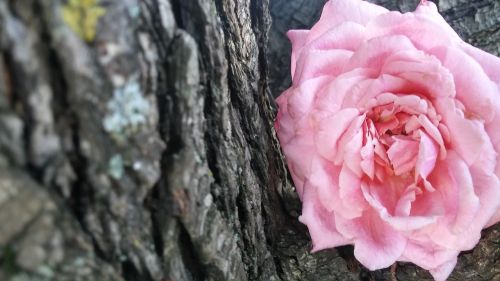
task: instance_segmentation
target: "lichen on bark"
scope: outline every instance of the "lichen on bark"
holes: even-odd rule
[[[284,36],[286,29],[312,26],[325,0],[188,0],[108,0],[104,1],[5,0],[0,5],[0,280],[288,280],[390,280],[390,269],[368,272],[354,260],[351,246],[328,250],[313,254],[306,228],[298,222],[300,203],[287,172],[272,126],[275,112],[273,97],[289,85],[289,45]],[[465,1],[439,0],[444,15],[465,39],[478,46],[498,54],[499,0]],[[497,280],[500,275],[499,227],[495,226],[485,231],[481,242],[473,251],[462,254],[451,280]],[[80,3],[98,5],[98,17],[91,18],[88,25],[73,25],[62,11]],[[399,280],[430,280],[429,274],[409,264],[398,264],[396,275]],[[387,8],[410,10],[416,1],[378,1]],[[77,31],[85,26],[93,32]]]

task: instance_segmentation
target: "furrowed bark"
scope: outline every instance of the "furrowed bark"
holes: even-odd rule
[[[298,222],[300,203],[287,172],[273,128],[276,109],[272,99],[289,86],[289,45],[284,34],[290,28],[309,28],[319,16],[324,0],[103,0],[99,1],[25,0],[0,1],[0,280],[291,280],[391,280],[390,269],[369,272],[355,261],[351,246],[311,253],[307,229]],[[439,0],[439,8],[463,38],[475,45],[498,55],[500,38],[499,28],[499,0],[467,1]],[[472,251],[462,254],[450,280],[497,280],[500,276],[500,228],[495,226],[485,231],[480,244]],[[431,280],[428,273],[412,265],[400,263],[396,270],[397,280]],[[412,10],[418,1],[378,1],[390,9]]]

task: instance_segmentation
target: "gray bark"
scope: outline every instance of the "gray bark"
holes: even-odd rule
[[[0,7],[0,280],[268,280],[391,280],[390,269],[369,272],[355,261],[351,246],[311,253],[307,229],[297,221],[300,204],[288,175],[273,128],[275,111],[273,98],[289,85],[289,45],[284,36],[286,29],[310,27],[318,17],[324,0],[163,0],[101,0],[91,7],[74,7],[86,1],[34,0],[2,0]],[[446,18],[466,41],[496,54],[500,53],[500,0],[466,1],[440,0],[439,6]],[[480,244],[472,251],[462,254],[450,280],[500,280],[500,226],[495,226],[484,231]],[[102,8],[104,12],[97,22],[95,38],[75,29],[63,14],[69,11],[77,11],[79,26],[90,21]],[[412,265],[399,263],[396,270],[397,280],[431,280],[428,273]],[[412,10],[417,1],[379,1],[390,9]]]

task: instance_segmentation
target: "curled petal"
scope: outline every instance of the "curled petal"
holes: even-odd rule
[[[342,135],[343,135],[349,126],[352,121],[359,115],[359,111],[354,108],[348,108],[340,111],[320,121],[319,121],[315,139],[316,141],[316,148],[319,153],[324,157],[329,160],[333,161],[337,152],[337,144]]]
[[[361,184],[362,188],[363,194],[366,200],[373,209],[377,212],[380,217],[384,221],[396,230],[404,232],[422,228],[435,222],[436,222],[437,218],[433,216],[402,216],[390,214],[386,207],[382,205],[382,204],[379,200],[375,195],[371,193],[372,188],[369,187],[365,184]],[[407,188],[408,192],[406,194],[410,195],[416,191]]]
[[[498,88],[496,84],[492,82],[479,63],[474,60],[460,49],[456,47],[450,46],[436,48],[431,51],[453,75],[457,97],[462,102],[469,113],[480,117],[488,123],[492,120],[495,114],[495,108],[500,109],[500,101],[498,97]]]
[[[424,132],[420,132],[420,140],[418,156],[417,162],[415,168],[415,177],[419,176],[424,179],[426,179],[428,175],[432,172],[436,164],[439,148],[431,138]]]
[[[371,20],[389,11],[384,8],[364,1],[356,0],[331,0],[326,3],[324,7],[319,21],[312,27],[308,40],[311,41],[322,35],[330,29],[339,25],[345,22],[355,22],[364,25]]]
[[[481,230],[492,216],[498,205],[498,200],[500,193],[498,178],[486,175],[483,171],[478,171],[473,168],[469,170],[465,162],[459,157],[457,153],[450,151],[446,161],[438,165],[436,173],[441,176],[432,175],[431,180],[445,201],[445,206],[446,210],[445,215],[439,222],[429,228],[427,232],[434,242],[447,248],[461,250],[469,250],[479,241]],[[446,177],[446,170],[448,171],[449,177]]]
[[[332,213],[325,209],[319,201],[315,188],[306,188],[303,197],[303,202],[302,214],[299,219],[303,223],[308,227],[313,244],[313,252],[328,248],[344,245],[350,243],[351,241],[345,238],[336,230],[335,217]]]
[[[351,51],[355,51],[366,39],[366,31],[364,26],[360,24],[353,22],[344,22],[330,29],[326,32],[320,37],[313,41],[309,43],[310,48],[314,50],[321,50],[342,49]]]
[[[449,32],[449,28],[443,28],[442,24],[427,14],[422,13],[418,14],[414,13],[408,13],[402,14],[398,12],[390,12],[382,15],[369,22],[367,25],[367,33],[374,37],[380,37],[392,35],[401,35],[411,40],[411,41],[419,50],[428,50],[438,46],[445,46],[458,43],[462,41],[455,33]]]
[[[486,226],[487,227],[491,226],[499,222],[500,222],[500,207],[498,207],[497,211],[496,211],[487,223]]]
[[[429,1],[422,1],[418,6],[414,13],[416,17],[420,19],[424,19],[434,23],[440,27],[440,30],[444,31],[447,36],[448,37],[456,41],[462,41],[458,34],[454,31],[446,21],[439,13],[437,7],[433,2]]]
[[[293,78],[293,85],[299,85],[305,81],[316,77],[325,75],[335,77],[341,74],[344,66],[352,56],[352,52],[347,50],[335,50],[311,50],[307,52],[303,52],[298,58],[298,59]]]
[[[378,214],[372,210],[366,210],[360,218],[349,220],[336,216],[336,225],[339,232],[346,237],[354,240],[354,254],[357,260],[361,262],[366,267],[371,270],[375,270],[388,267],[401,257],[406,246],[407,239],[401,234],[387,223],[379,218]]]
[[[312,170],[309,176],[308,181],[309,188],[313,188],[317,190],[319,201],[325,209],[331,212],[334,211],[347,219],[352,219],[361,216],[364,206],[362,201],[358,201],[357,204],[348,204],[341,199],[340,190],[338,180],[340,176],[340,168],[331,164],[320,157],[314,157],[312,163]]]
[[[365,209],[366,206],[361,189],[361,179],[356,175],[350,169],[347,165],[343,165],[339,175],[339,196],[342,201],[342,204],[349,206],[358,206],[360,210]]]
[[[454,78],[451,72],[441,64],[441,62],[436,58],[423,52],[410,49],[397,52],[388,56],[382,68],[383,73],[396,76],[406,80],[416,92],[428,95],[429,98],[444,97],[455,97],[455,87]]]
[[[303,191],[303,185],[311,171],[311,167],[314,154],[310,153],[314,150],[314,144],[312,136],[307,134],[305,135],[299,135],[294,137],[287,143],[282,145],[282,148],[286,156],[285,157],[299,195],[301,198]]]
[[[500,87],[500,58],[484,51],[480,49],[474,47],[464,42],[463,42],[458,46],[466,53],[482,66],[482,68],[489,78]]]
[[[359,47],[350,60],[345,66],[344,71],[349,71],[358,68],[370,68],[380,70],[384,63],[387,57],[396,52],[404,50],[416,50],[414,46],[410,40],[403,36],[396,35],[396,36],[377,37],[369,40]]]
[[[423,115],[419,115],[418,120],[420,124],[424,129],[427,134],[439,145],[440,149],[440,159],[444,159],[446,156],[446,148],[444,144],[444,141],[438,128],[429,120],[427,116]]]
[[[431,275],[432,275],[435,280],[436,281],[446,281],[448,277],[451,273],[456,265],[457,261],[457,257],[454,258],[430,270]]]
[[[438,245],[434,243],[428,238],[424,237],[425,238],[420,240],[410,239],[408,242],[405,250],[403,256],[403,260],[411,262],[427,270],[438,270],[439,266],[455,260],[459,253],[459,250],[448,249]],[[440,280],[445,280],[447,276],[445,278]]]
[[[441,114],[443,118],[443,122],[449,129],[451,141],[451,146],[465,161],[468,165],[472,165],[477,160],[487,143],[489,143],[488,137],[485,133],[484,126],[482,122],[478,120],[467,119],[462,116],[451,99],[439,99],[435,104],[437,109]]]
[[[291,60],[291,74],[293,80],[297,61],[299,55],[307,41],[307,37],[309,33],[309,30],[291,30],[287,32],[287,36],[289,39],[292,45]]]

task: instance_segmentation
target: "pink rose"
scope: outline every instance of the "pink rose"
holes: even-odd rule
[[[356,0],[331,0],[325,5],[320,21],[310,30],[291,30],[288,35],[293,45],[291,62],[293,85],[278,98],[279,111],[275,126],[292,176],[303,205],[300,221],[308,226],[314,251],[353,243],[355,257],[370,270],[387,267],[397,261],[411,262],[430,271],[436,280],[445,280],[454,268],[459,252],[472,249],[479,241],[482,229],[500,221],[500,159],[500,59],[463,42],[439,14],[434,3],[422,1],[415,12],[403,14],[389,11],[379,6]]]

